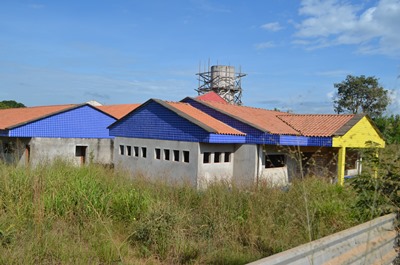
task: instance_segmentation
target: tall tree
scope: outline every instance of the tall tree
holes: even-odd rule
[[[374,121],[376,125],[380,131],[384,136],[387,143],[390,144],[394,143],[399,144],[400,142],[400,116],[399,114],[393,115],[393,114],[390,116],[383,116],[375,119]]]
[[[4,101],[0,101],[0,109],[13,108],[20,108],[27,107],[24,104],[17,102],[13,100],[2,100]]]
[[[340,83],[335,83],[334,86],[337,90],[334,100],[334,109],[336,113],[354,113],[352,114],[363,113],[367,114],[372,118],[380,117],[390,103],[390,99],[388,91],[379,84],[378,79],[374,77],[356,76],[348,75],[345,80]]]

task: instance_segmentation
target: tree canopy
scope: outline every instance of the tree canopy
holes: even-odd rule
[[[363,75],[357,76],[348,75],[345,80],[340,83],[335,83],[334,86],[337,90],[334,100],[334,109],[337,114],[346,113],[354,113],[352,114],[363,113],[367,114],[372,118],[380,117],[390,103],[389,92],[380,85],[377,78],[373,77],[367,77]]]
[[[13,100],[2,100],[4,101],[0,101],[0,109],[15,108],[20,108],[27,107],[24,104],[17,102]]]
[[[380,131],[383,135],[387,143],[390,144],[394,143],[399,144],[400,142],[400,115],[398,114],[394,115],[392,114],[391,116],[383,117],[376,118],[374,121],[376,125]]]

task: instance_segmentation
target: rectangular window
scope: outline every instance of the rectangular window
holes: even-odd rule
[[[168,160],[169,162],[170,158],[170,150],[168,149],[164,149],[164,160]]]
[[[220,163],[221,152],[215,152],[214,155],[214,163]]]
[[[225,152],[224,155],[224,162],[227,163],[231,161],[230,159],[231,153],[232,152]]]
[[[179,150],[173,150],[173,157],[174,155],[173,160],[179,162],[180,161],[179,156]]]
[[[189,163],[189,151],[183,151],[183,162],[188,163]]]
[[[203,163],[210,163],[210,159],[211,153],[209,152],[204,152],[203,157]]]
[[[145,147],[140,148],[142,149],[142,157],[145,158],[147,157],[147,148]]]
[[[157,159],[161,159],[161,149],[157,148],[155,150],[155,158]]]
[[[135,146],[134,147],[134,156],[137,157],[139,156],[139,147]]]
[[[277,154],[279,155],[266,155],[265,158],[265,168],[273,168],[284,167],[285,165],[285,156],[281,154]]]
[[[120,145],[119,147],[120,155],[124,155],[125,151],[124,153],[125,149],[124,145]]]
[[[127,148],[127,154],[128,156],[132,156],[132,152],[131,148],[132,150],[131,146],[126,146]]]

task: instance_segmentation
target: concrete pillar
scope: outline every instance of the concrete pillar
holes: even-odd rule
[[[338,170],[337,168],[338,176],[338,181],[339,185],[343,186],[344,184],[345,166],[346,151],[346,147],[341,147],[339,148],[338,157]]]

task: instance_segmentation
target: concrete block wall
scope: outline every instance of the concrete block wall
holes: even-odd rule
[[[187,183],[193,186],[197,186],[198,163],[199,155],[199,143],[192,142],[176,141],[122,137],[116,137],[114,144],[114,162],[115,166],[125,169],[131,172],[133,177],[140,175],[147,177],[154,180],[162,180],[171,183]],[[179,155],[178,159],[175,154]]]

